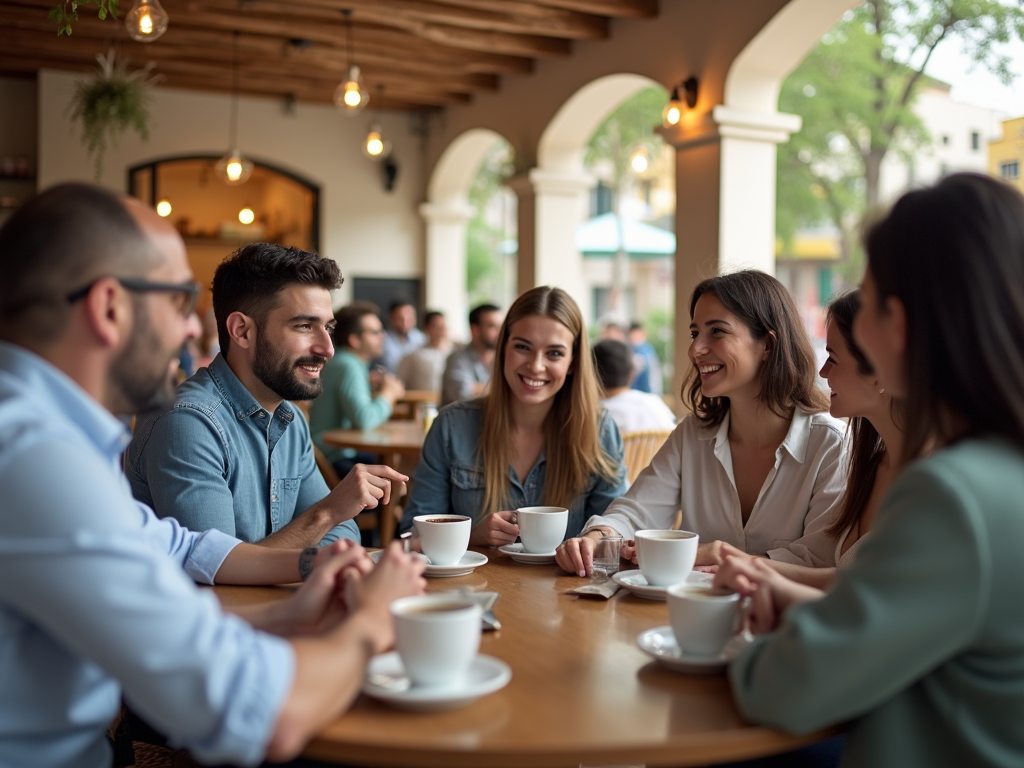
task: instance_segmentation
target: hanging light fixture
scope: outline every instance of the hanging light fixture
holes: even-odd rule
[[[354,57],[354,49],[351,19],[351,9],[343,9],[342,12],[345,17],[347,34],[347,64],[345,80],[336,89],[334,95],[335,104],[348,115],[354,115],[361,111],[369,102],[369,95],[363,87],[360,67],[353,63]]]
[[[379,123],[373,123],[363,144],[363,153],[370,159],[376,161],[382,160],[389,155],[392,147],[391,142],[383,137]]]
[[[165,218],[169,216],[173,209],[170,201],[165,198],[159,201],[156,206],[156,211],[158,215]]]
[[[169,20],[169,16],[158,0],[136,0],[134,7],[127,15],[125,21],[125,26],[132,39],[141,42],[152,42],[162,36],[167,29]]]
[[[241,224],[246,225],[252,224],[255,220],[255,215],[253,210],[247,205],[240,210],[238,214],[238,219]]]
[[[672,90],[670,98],[664,109],[662,114],[663,124],[666,126],[673,126],[678,124],[682,115],[682,106],[679,96],[679,89],[676,85]]]
[[[639,145],[631,153],[629,159],[629,163],[634,172],[638,174],[644,173],[648,168],[650,164],[650,158],[647,150],[645,146]]]
[[[244,157],[237,148],[238,77],[238,59],[237,50],[239,33],[236,29],[234,33],[233,48],[233,81],[229,131],[229,145],[232,149],[218,161],[215,167],[215,171],[219,178],[225,183],[233,186],[245,183],[251,174],[254,166],[252,162]]]

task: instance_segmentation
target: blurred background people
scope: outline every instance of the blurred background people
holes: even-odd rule
[[[391,374],[396,374],[401,358],[427,343],[427,337],[417,326],[417,318],[415,306],[408,299],[400,298],[391,304],[388,317],[389,327],[384,337],[380,360],[381,365]]]
[[[471,339],[469,344],[463,348],[452,353],[449,357],[444,371],[442,387],[442,406],[454,402],[484,395],[489,384],[494,356],[502,321],[501,309],[492,304],[481,304],[473,309],[469,315]]]
[[[370,378],[370,361],[380,357],[383,345],[384,331],[376,305],[366,302],[355,302],[335,312],[336,327],[334,333],[335,355],[327,362],[322,371],[323,395],[314,400],[310,408],[310,427],[314,441],[332,463],[340,477],[344,477],[356,463],[378,463],[379,456],[326,445],[322,438],[324,432],[333,429],[372,429],[387,421],[397,400],[404,396],[405,389],[400,380],[389,373],[383,374],[379,389],[374,393]]]
[[[663,383],[661,365],[655,349],[652,344],[648,341],[645,329],[639,321],[633,321],[630,325],[628,335],[628,341],[632,347],[635,357],[634,362],[637,372],[631,388],[644,392],[648,392],[658,395],[663,394]]]
[[[675,428],[676,418],[660,396],[630,388],[636,375],[633,350],[624,342],[613,339],[603,339],[594,346],[594,353],[598,377],[604,392],[603,406],[609,413],[623,435],[634,432],[649,431],[669,431]]]
[[[424,328],[428,339],[426,344],[404,356],[398,366],[398,376],[408,390],[419,390],[440,391],[447,360],[452,350],[452,345],[448,337],[446,320],[442,312],[428,311],[424,318]]]

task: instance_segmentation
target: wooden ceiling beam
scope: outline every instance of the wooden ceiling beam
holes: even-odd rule
[[[253,11],[280,12],[283,5],[287,13],[297,7],[322,9],[338,14],[342,8],[351,10],[354,30],[358,36],[360,23],[367,22],[402,28],[398,20],[406,20],[417,23],[438,24],[460,28],[571,39],[603,39],[608,37],[608,25],[606,17],[569,10],[534,5],[526,2],[501,2],[477,0],[388,0],[385,4],[374,0],[246,0],[246,8]]]
[[[532,0],[533,4],[612,17],[651,18],[656,18],[659,12],[658,0]]]

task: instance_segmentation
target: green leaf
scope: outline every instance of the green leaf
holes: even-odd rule
[[[106,10],[102,7],[101,6],[98,12],[98,18],[101,20],[105,20],[107,15],[107,14]]]

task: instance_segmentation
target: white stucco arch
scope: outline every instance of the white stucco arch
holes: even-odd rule
[[[712,113],[721,141],[720,176],[719,271],[751,267],[774,273],[775,259],[776,146],[802,127],[798,116],[779,113],[777,109],[781,83],[847,10],[859,4],[856,0],[792,0],[777,13],[742,50],[732,63],[725,80],[723,104],[715,107]]]
[[[532,264],[524,264],[523,260],[529,258],[529,250],[520,242],[520,286],[547,284],[560,286],[572,293],[586,318],[591,316],[591,296],[583,289],[583,259],[575,246],[575,231],[588,214],[588,195],[594,180],[584,172],[583,159],[585,146],[597,128],[622,102],[647,87],[665,87],[648,77],[630,73],[616,73],[600,77],[584,85],[565,101],[545,127],[538,142],[537,167],[531,170],[528,177],[535,219]],[[525,203],[520,192],[521,206]]]
[[[485,155],[497,144],[508,140],[499,133],[486,128],[473,128],[459,135],[447,146],[433,169],[427,188],[427,201],[420,206],[419,211],[426,224],[425,287],[426,307],[444,312],[453,338],[468,339],[468,301],[465,287],[467,223],[473,212],[468,202],[468,193]]]

